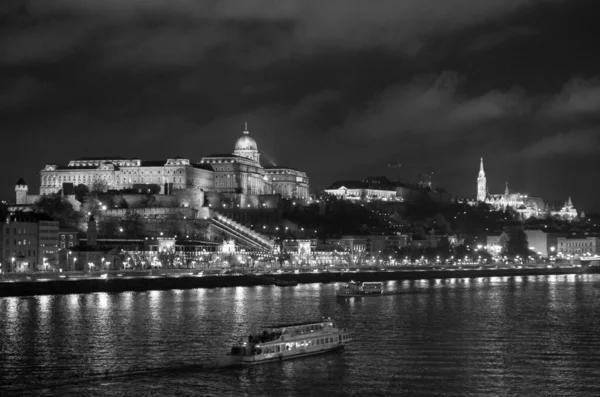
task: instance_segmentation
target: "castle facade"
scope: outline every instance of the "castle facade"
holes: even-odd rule
[[[145,192],[152,188],[162,194],[170,194],[174,191],[187,189],[221,193],[235,193],[251,195],[266,195],[279,194],[283,197],[304,199],[309,197],[309,180],[306,173],[289,167],[263,167],[260,163],[260,156],[256,142],[246,127],[236,142],[233,153],[208,155],[196,162],[183,158],[171,158],[160,161],[146,161],[136,158],[118,158],[114,157],[94,158],[84,158],[70,161],[66,166],[55,164],[48,164],[40,172],[40,195],[56,193],[62,190],[65,183],[75,186],[83,185],[92,190],[131,190]],[[16,187],[17,204],[29,204],[26,185],[18,183]]]

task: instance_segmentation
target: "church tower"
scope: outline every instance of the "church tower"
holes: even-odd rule
[[[17,205],[22,204],[27,204],[27,199],[28,187],[26,183],[23,178],[19,178],[15,185],[16,199],[16,203]]]
[[[233,153],[234,155],[247,158],[259,163],[259,155],[256,142],[249,134],[248,128],[246,122],[242,136],[236,141],[235,148]]]
[[[483,202],[486,200],[487,196],[487,187],[486,180],[483,163],[483,158],[481,158],[479,174],[477,180],[477,201],[479,202]]]

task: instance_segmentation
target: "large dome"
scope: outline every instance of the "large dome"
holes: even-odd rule
[[[235,145],[235,149],[236,151],[241,150],[257,150],[257,146],[256,142],[253,138],[249,136],[248,130],[244,131],[242,136],[236,141]]]

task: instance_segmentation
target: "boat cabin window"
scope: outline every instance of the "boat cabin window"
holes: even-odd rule
[[[235,346],[231,348],[231,355],[244,355],[245,353],[245,348],[237,346]]]

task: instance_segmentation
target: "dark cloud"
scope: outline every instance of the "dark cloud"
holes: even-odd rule
[[[543,3],[558,2],[562,0],[414,0],[402,1],[386,0],[368,4],[361,0],[302,1],[298,0],[248,0],[244,1],[180,0],[57,0],[50,2],[43,0],[28,0],[23,6],[31,22],[25,31],[20,24],[7,32],[9,39],[0,45],[0,53],[5,62],[21,63],[59,57],[75,49],[86,39],[98,39],[109,63],[154,66],[192,65],[209,51],[223,45],[234,46],[233,56],[244,55],[244,48],[235,44],[243,44],[245,39],[260,39],[248,44],[254,50],[259,49],[259,56],[247,57],[245,66],[263,66],[267,62],[289,56],[331,49],[359,49],[382,46],[411,54],[423,47],[429,37],[451,30],[499,18],[527,6]],[[56,19],[47,17],[56,14],[61,17]]]
[[[466,49],[470,51],[478,51],[492,49],[497,46],[511,42],[513,40],[538,34],[540,33],[530,26],[509,26],[509,27],[498,30],[476,38],[473,41]]]
[[[521,155],[528,158],[538,158],[564,156],[564,155],[571,156],[595,154],[600,146],[600,129],[590,129],[588,130],[578,130],[561,133],[544,138],[523,149]]]
[[[545,115],[552,117],[580,117],[588,115],[600,116],[600,80],[596,78],[589,80],[578,78],[570,81],[565,85],[559,94],[554,97],[547,105],[544,110]]]

